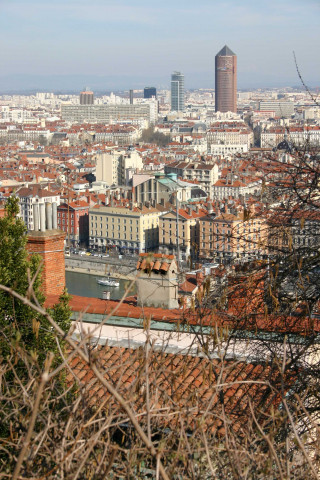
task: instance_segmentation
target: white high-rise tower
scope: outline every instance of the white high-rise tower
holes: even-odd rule
[[[171,76],[171,111],[184,111],[185,106],[184,105],[185,98],[184,85],[184,75],[180,72],[174,72]]]

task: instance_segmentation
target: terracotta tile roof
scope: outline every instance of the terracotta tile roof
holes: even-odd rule
[[[198,288],[197,282],[196,275],[191,274],[187,274],[186,277],[185,281],[181,284],[179,286],[179,292],[186,293],[191,293]]]
[[[174,255],[159,254],[141,253],[138,260],[136,269],[142,271],[142,270],[147,271],[159,272],[161,271],[165,272],[168,271],[173,260],[175,260]]]
[[[281,376],[275,367],[267,365],[230,361],[187,355],[165,353],[151,348],[148,367],[149,377],[150,411],[156,414],[152,419],[160,425],[171,427],[181,421],[180,412],[187,413],[186,420],[189,427],[194,426],[196,420],[206,419],[203,423],[205,429],[223,434],[223,425],[221,415],[223,408],[232,420],[232,427],[236,430],[247,425],[249,402],[255,408],[261,422],[273,404],[276,409],[280,401],[275,389],[268,384],[281,388]],[[142,347],[135,349],[105,346],[97,346],[92,353],[95,364],[102,374],[117,390],[136,413],[145,412],[146,364],[146,352]],[[96,406],[103,405],[120,413],[119,406],[102,384],[97,381],[91,368],[78,357],[73,357],[70,366],[78,384],[88,386],[88,401]],[[285,382],[284,388],[293,383],[296,375],[293,371]],[[70,384],[75,381],[74,376],[70,374],[68,380]],[[217,378],[223,386],[217,388]]]

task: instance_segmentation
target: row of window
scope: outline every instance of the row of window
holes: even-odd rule
[[[124,224],[128,223],[127,222],[127,219],[118,217],[120,218],[117,219],[117,223],[121,223],[121,221],[122,219]],[[111,217],[111,221],[113,223],[115,223],[115,217]],[[94,219],[97,223],[98,219],[98,216],[94,216]],[[106,216],[106,222],[108,222],[110,218],[110,217]],[[129,219],[129,223],[132,224],[133,224],[133,220],[131,219]],[[100,217],[100,222],[104,221],[103,220],[103,218],[101,215]],[[135,220],[136,225],[138,225],[139,220]],[[93,220],[93,216],[91,216],[91,220]]]
[[[128,237],[126,233],[122,236],[119,232],[116,236],[115,232],[112,232],[109,236],[107,232],[106,236],[109,238],[115,238],[127,240],[129,239],[129,235],[128,233]],[[130,240],[134,240],[139,241],[139,237],[138,235],[130,234]],[[98,235],[98,231],[91,230],[90,233],[91,236],[93,236],[97,237]],[[103,233],[101,230],[99,233],[99,237],[103,237]]]
[[[61,224],[64,225],[66,225],[64,224],[68,225],[68,223],[67,219],[61,218],[63,219],[58,218],[58,224],[61,225]],[[74,226],[74,220],[71,220],[71,226]]]
[[[58,212],[58,217],[67,218],[68,216],[67,211],[66,213],[64,212]],[[73,218],[74,218],[74,214],[72,213],[70,213],[70,217]],[[76,214],[77,219],[79,219],[79,213]]]
[[[91,222],[91,228],[95,228],[94,227],[97,229],[98,228],[98,224],[93,222]],[[122,230],[125,232],[127,231],[127,226],[122,226]],[[110,224],[110,229],[115,230],[115,226],[113,223],[111,226]],[[121,226],[119,224],[117,227],[118,232],[119,231],[121,230]],[[133,228],[135,227],[130,226],[130,232],[133,232]],[[104,227],[106,228],[106,232],[108,232],[108,230],[109,226],[107,225]],[[137,226],[135,232],[137,233],[139,232],[139,228]],[[103,225],[101,222],[100,227],[100,229],[103,230]]]

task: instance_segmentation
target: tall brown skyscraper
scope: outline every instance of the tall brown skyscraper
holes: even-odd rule
[[[230,111],[237,112],[237,57],[226,44],[217,54],[215,57],[215,111],[226,112]]]

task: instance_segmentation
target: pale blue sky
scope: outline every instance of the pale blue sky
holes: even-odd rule
[[[53,84],[55,77],[59,87],[69,87],[76,78],[84,85],[89,81],[97,88],[100,80],[107,90],[119,82],[119,88],[129,87],[136,88],[149,83],[159,86],[169,86],[170,73],[174,70],[181,70],[185,75],[186,87],[214,87],[214,55],[226,44],[238,55],[238,87],[277,85],[298,85],[299,81],[295,69],[292,52],[294,50],[305,81],[314,86],[320,84],[320,0],[197,0],[164,0],[157,2],[150,0],[50,0],[0,0],[0,89],[3,85],[3,77],[13,84],[34,81]]]

